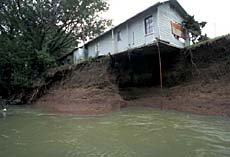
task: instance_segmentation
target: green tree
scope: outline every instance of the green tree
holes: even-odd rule
[[[184,28],[188,31],[190,39],[194,45],[197,42],[203,41],[209,39],[207,36],[207,35],[208,34],[202,35],[202,29],[206,26],[207,22],[199,22],[195,20],[194,16],[187,15],[185,19],[182,24],[183,24]]]
[[[18,88],[30,86],[33,79],[37,77],[48,68],[55,64],[55,59],[64,54],[67,53],[77,46],[79,42],[92,38],[98,35],[108,27],[111,25],[111,20],[101,18],[101,13],[108,10],[108,5],[106,0],[0,0],[0,87],[12,90],[17,87]]]

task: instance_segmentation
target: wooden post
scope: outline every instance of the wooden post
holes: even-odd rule
[[[160,79],[161,92],[161,96],[163,96],[163,81],[162,66],[161,53],[160,48],[159,39],[157,39],[157,47],[158,51],[159,63]],[[162,111],[164,107],[163,104],[163,99],[161,99],[161,109]]]
[[[158,51],[159,63],[160,79],[160,84],[162,90],[163,88],[163,79],[162,68],[161,55],[160,47],[159,43],[159,39],[157,39],[157,47]]]

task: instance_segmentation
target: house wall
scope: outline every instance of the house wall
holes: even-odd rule
[[[120,53],[132,49],[145,46],[150,44],[156,42],[156,38],[169,42],[171,45],[182,48],[186,45],[179,40],[175,38],[173,34],[172,35],[171,21],[174,21],[178,23],[182,23],[183,19],[177,11],[171,7],[169,3],[165,3],[157,7],[148,10],[138,15],[133,18],[109,31],[100,37],[95,39],[87,44],[85,52],[88,58],[93,58],[98,56]],[[153,19],[154,29],[153,33],[149,35],[145,35],[145,19],[152,15]],[[117,35],[120,31],[120,41],[117,40]],[[75,55],[77,57],[79,56]]]
[[[158,36],[157,25],[157,10],[155,9],[146,12],[130,20],[110,31],[104,35],[90,43],[89,42],[87,50],[88,52],[88,57],[93,57],[105,55],[108,55],[108,53],[114,54],[126,51],[130,49],[141,47],[152,43],[157,39],[154,39]],[[151,16],[152,15],[153,16],[154,26],[154,33],[149,35],[145,35],[145,27],[144,22],[147,17]],[[117,39],[118,32],[120,32],[120,36],[121,40],[119,42]]]
[[[157,39],[155,39],[157,36],[157,10],[155,9],[146,12],[142,14],[130,21],[128,30],[128,38],[129,40],[128,47],[132,49],[135,48],[144,46],[154,42]],[[145,19],[150,16],[154,17],[153,18],[154,27],[154,31],[153,34],[147,35],[145,35]]]
[[[117,28],[116,29],[114,32],[114,42],[115,46],[113,54],[114,53],[126,51],[129,47],[128,30],[128,23],[127,23],[125,24],[124,24],[120,26]],[[118,36],[118,32],[120,32],[120,38],[121,40],[119,41],[117,40]]]
[[[73,57],[73,63],[76,64],[84,60],[85,60],[85,52],[84,48],[78,48],[75,52],[74,50]]]
[[[86,51],[87,55],[88,59],[89,58],[93,57],[91,58],[96,57],[96,53],[95,48],[97,44],[97,41],[95,41],[91,42],[87,47],[87,51],[86,49],[87,53]]]
[[[98,42],[99,44],[98,54],[99,56],[108,55],[108,53],[112,53],[113,52],[113,48],[112,44],[113,46],[112,39],[112,32],[110,31],[109,33],[103,36],[102,37]]]
[[[158,9],[158,19],[159,37],[160,39],[166,41],[170,42],[170,44],[176,46],[180,48],[182,48],[186,45],[183,42],[177,39],[176,39],[172,33],[171,21],[173,21],[181,24],[183,20],[183,19],[179,13],[174,9],[171,7],[169,3],[165,3],[165,4],[159,6]]]

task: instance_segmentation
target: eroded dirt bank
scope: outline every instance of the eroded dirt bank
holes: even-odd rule
[[[142,56],[142,63],[139,56],[132,55],[133,62],[125,59],[119,60],[115,58],[105,57],[70,67],[66,76],[59,80],[49,89],[47,93],[35,102],[35,106],[46,108],[52,111],[66,113],[89,114],[99,114],[114,111],[124,107],[142,106],[174,110],[198,114],[230,116],[230,38],[228,36],[209,42],[204,43],[194,47],[176,53],[175,57],[172,61],[164,58],[174,58],[163,54],[163,74],[164,90],[159,89],[159,72],[156,67],[158,63],[154,60],[153,56]],[[138,67],[135,60],[138,60]],[[52,77],[56,77],[54,73]],[[60,70],[56,70],[56,73]]]
[[[117,86],[111,82],[113,78],[108,74],[108,70],[109,62],[108,58],[101,58],[90,62],[84,63],[71,67],[72,70],[68,72],[70,73],[62,80],[57,82],[52,88],[48,90],[48,93],[43,96],[35,102],[35,106],[45,108],[51,111],[57,112],[79,114],[98,114],[105,113],[118,110],[122,107],[126,105],[126,101],[119,95],[119,90]],[[53,74],[54,78],[56,76]]]
[[[128,101],[128,106],[143,106],[148,107],[159,108],[163,110],[173,110],[191,113],[197,114],[208,115],[213,115],[230,116],[230,85],[229,76],[224,80],[218,80],[209,82],[204,84],[199,82],[194,82],[187,84],[185,84],[171,88],[162,90],[158,88],[131,88],[121,92],[125,96]]]

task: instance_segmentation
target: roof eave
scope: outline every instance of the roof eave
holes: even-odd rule
[[[177,0],[169,0],[168,2],[176,8],[183,18],[187,17],[189,15],[186,11],[180,4]]]

